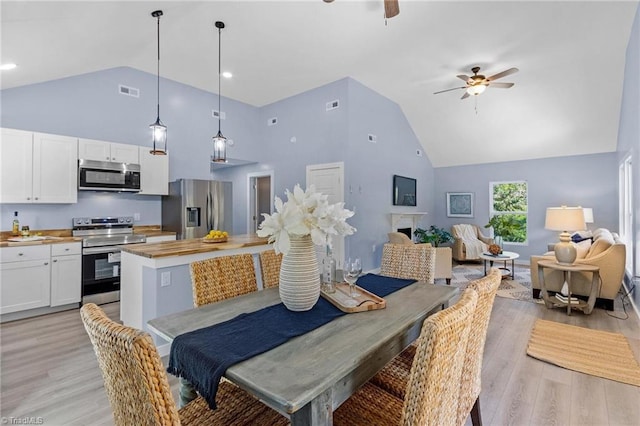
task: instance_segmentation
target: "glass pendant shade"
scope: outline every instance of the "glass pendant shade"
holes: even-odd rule
[[[226,162],[226,154],[227,140],[219,130],[217,134],[213,139],[213,151],[212,162],[221,163]]]
[[[161,121],[159,117],[157,117],[156,122],[149,126],[152,132],[153,148],[150,154],[157,155],[166,155],[167,128]]]

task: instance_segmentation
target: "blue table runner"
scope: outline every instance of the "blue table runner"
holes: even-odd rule
[[[254,312],[241,314],[227,321],[214,325],[176,336],[171,345],[168,372],[188,380],[199,393],[208,403],[211,410],[216,408],[215,397],[220,379],[228,367],[274,348],[293,338],[313,330],[345,314],[320,296],[317,304],[310,311],[300,312],[290,311],[281,303],[267,307]],[[416,282],[416,280],[399,279],[372,274],[368,274],[358,278],[357,285],[381,297],[385,296]]]

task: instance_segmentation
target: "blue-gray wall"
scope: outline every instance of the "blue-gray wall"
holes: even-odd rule
[[[599,154],[463,166],[439,168],[435,169],[436,187],[434,191],[436,199],[435,224],[442,227],[449,228],[456,223],[473,223],[483,227],[489,221],[489,190],[490,182],[510,181],[526,181],[528,185],[528,243],[524,245],[513,245],[505,244],[505,249],[519,253],[522,261],[527,262],[532,254],[541,254],[547,251],[547,245],[558,241],[558,232],[544,230],[545,213],[547,207],[562,205],[592,207],[594,214],[594,223],[589,225],[590,229],[602,227],[617,231],[618,198],[617,183],[617,162],[615,153]],[[474,192],[474,219],[450,218],[446,216],[446,192]],[[483,229],[485,235],[489,235],[490,229]]]
[[[630,153],[632,157],[633,191],[634,224],[632,232],[635,237],[633,250],[634,270],[629,272],[640,277],[640,83],[639,79],[640,73],[640,4],[636,13],[626,54],[626,60],[618,140],[617,159],[620,164]],[[633,296],[636,307],[640,308],[640,288],[636,288]]]
[[[217,131],[218,121],[211,116],[211,110],[217,107],[217,95],[165,79],[161,80],[161,118],[168,128],[168,145],[170,156],[170,179],[188,178],[229,180],[233,182],[233,233],[247,233],[247,174],[269,170],[274,172],[274,192],[282,197],[285,189],[291,189],[297,183],[305,185],[307,164],[345,162],[346,206],[356,210],[356,216],[349,221],[359,230],[356,234],[347,238],[347,253],[362,256],[365,270],[379,266],[382,245],[390,228],[392,174],[399,174],[418,178],[418,206],[403,211],[433,211],[433,169],[427,157],[415,154],[422,148],[398,105],[349,77],[259,108],[222,97],[222,109],[227,115],[221,126],[224,135],[235,142],[228,150],[229,157],[252,161],[250,165],[211,171],[208,159],[211,152],[211,138]],[[148,125],[155,120],[155,76],[126,67],[122,67],[1,91],[0,126],[5,127],[139,145],[149,143]],[[0,229],[8,231],[13,211],[19,211],[21,222],[35,229],[52,229],[69,228],[71,218],[76,216],[129,215],[140,213],[141,219],[137,224],[160,224],[160,196],[80,192],[77,204],[64,205],[5,204],[0,206],[2,218]],[[124,96],[118,93],[119,83],[140,89],[140,98]],[[326,111],[326,102],[340,100],[339,109]],[[368,141],[367,134],[375,134],[379,139],[374,145]],[[267,127],[267,119],[278,117],[277,125]]]

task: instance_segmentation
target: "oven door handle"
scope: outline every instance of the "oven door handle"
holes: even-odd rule
[[[93,254],[114,253],[120,253],[121,249],[113,246],[109,246],[107,247],[95,247],[85,248],[81,251],[83,255]]]

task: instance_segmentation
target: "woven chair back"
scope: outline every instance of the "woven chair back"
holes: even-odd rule
[[[502,278],[501,272],[496,268],[492,268],[487,276],[471,282],[467,288],[475,291],[478,295],[478,300],[472,321],[471,332],[467,345],[464,365],[462,371],[460,385],[460,399],[458,407],[458,424],[464,424],[481,390],[481,371],[483,359],[483,355],[488,326],[496,294]]]
[[[115,425],[179,425],[180,421],[177,409],[174,402],[162,362],[150,336],[142,331],[116,323],[107,317],[102,309],[92,303],[84,305],[80,311],[83,323],[93,345],[103,377],[105,388],[113,412]]]
[[[436,249],[429,245],[415,244],[410,245],[386,243],[383,247],[383,251],[380,274],[386,276],[408,279],[413,279],[433,284],[435,275]]]
[[[282,253],[278,254],[277,255],[273,249],[260,252],[259,256],[263,288],[269,288],[279,286],[279,279],[280,267],[283,255]]]
[[[411,368],[400,425],[444,425],[453,424],[452,420],[456,419],[459,396],[460,381],[472,319],[478,296],[475,290],[466,290],[456,304],[431,316],[424,321],[416,349],[416,354]]]
[[[196,307],[216,302],[249,293],[257,290],[257,284],[252,254],[239,254],[241,255],[225,256],[190,263],[190,269],[192,282],[194,305]]]

